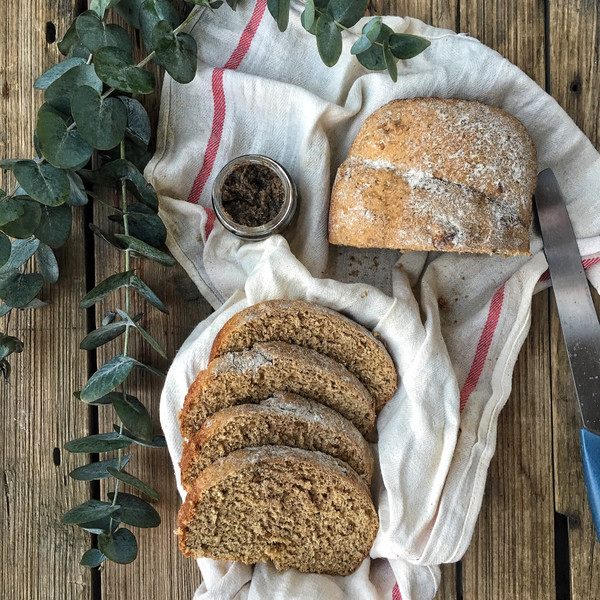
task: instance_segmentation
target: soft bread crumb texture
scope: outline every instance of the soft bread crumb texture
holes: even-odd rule
[[[181,462],[181,480],[185,489],[189,490],[200,473],[213,462],[239,449],[271,445],[286,446],[319,451],[344,461],[360,475],[370,485],[373,468],[373,456],[369,445],[352,423],[334,411],[321,404],[290,393],[277,392],[273,397],[256,404],[243,404],[223,409],[207,419],[201,428],[185,446]]]
[[[298,300],[270,300],[253,305],[235,314],[222,328],[215,339],[210,356],[211,360],[228,352],[237,352],[247,349],[260,342],[282,341],[312,349],[341,363],[361,381],[375,400],[376,410],[380,411],[397,389],[398,377],[393,361],[381,341],[376,339],[367,329],[337,312],[314,303]]]
[[[182,436],[189,439],[199,430],[206,418],[229,406],[248,403],[257,403],[271,396],[277,391],[292,392],[327,405],[352,422],[365,437],[370,432],[375,423],[375,405],[372,397],[356,377],[340,364],[330,358],[310,349],[281,342],[255,344],[252,349],[239,352],[230,352],[211,361],[206,370],[200,372],[188,392],[180,418]]]
[[[273,446],[255,449],[239,450],[214,463],[202,472],[196,481],[178,515],[179,548],[188,556],[232,560],[252,564],[271,560],[279,571],[296,567],[300,572],[339,575],[348,575],[357,569],[370,550],[378,528],[378,518],[366,486],[360,477],[347,465],[319,452]]]
[[[434,98],[416,98],[389,102],[368,117],[352,144],[346,161],[339,167],[332,192],[329,222],[329,238],[331,243],[351,246],[511,255],[529,255],[529,232],[532,214],[532,199],[537,179],[536,151],[532,138],[519,120],[501,109],[470,101]]]

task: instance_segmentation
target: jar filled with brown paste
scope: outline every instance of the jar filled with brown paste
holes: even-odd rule
[[[280,232],[290,223],[295,213],[297,202],[297,193],[295,185],[284,168],[275,161],[263,155],[243,155],[229,162],[218,174],[213,184],[212,197],[215,214],[225,228],[239,237],[249,240],[259,240]]]

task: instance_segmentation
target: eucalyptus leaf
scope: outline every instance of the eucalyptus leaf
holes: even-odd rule
[[[113,322],[116,316],[116,313],[112,311],[108,311],[102,319],[101,323],[103,327],[104,326],[107,325]]]
[[[41,217],[40,222],[34,232],[36,237],[42,242],[53,248],[59,247],[65,243],[70,234],[72,223],[72,214],[71,207],[65,204],[57,207],[41,206]]]
[[[75,171],[69,171],[67,174],[70,186],[70,193],[67,199],[67,203],[72,206],[82,206],[88,204],[88,199],[82,179]]]
[[[89,5],[89,9],[95,12],[101,18],[103,18],[105,13],[107,9],[119,3],[120,0],[90,0]]]
[[[151,346],[154,349],[162,356],[167,359],[167,355],[157,342],[136,320],[132,319],[124,312],[119,309],[116,309],[123,321],[128,321],[132,327],[134,327]]]
[[[132,562],[137,557],[138,549],[136,538],[131,531],[121,528],[111,534],[102,534],[98,536],[98,549],[108,558],[114,562],[122,564],[126,564]]]
[[[110,433],[95,434],[69,441],[64,446],[65,449],[74,453],[92,453],[107,452],[112,450],[116,450],[124,448],[128,446],[133,442],[128,436],[119,435],[116,431]]]
[[[59,267],[55,256],[51,248],[45,244],[41,244],[35,254],[36,264],[42,277],[48,282],[53,284],[57,282],[59,277]]]
[[[328,7],[328,11],[336,22],[347,28],[354,26],[362,17],[364,15],[367,8],[368,0],[354,0],[350,1],[346,0],[330,0]]]
[[[18,308],[27,304],[40,292],[43,285],[43,277],[37,273],[32,273],[24,274],[15,269],[0,274],[0,297],[11,307]]]
[[[90,50],[79,39],[72,48],[67,55],[68,58],[78,57],[82,58],[87,62],[92,54]]]
[[[135,436],[150,442],[153,438],[153,430],[152,419],[146,408],[137,398],[130,396],[117,395],[113,401],[113,406],[117,414],[123,423]]]
[[[88,161],[91,156],[93,149],[82,137],[77,129],[68,127],[65,121],[59,116],[50,112],[44,112],[39,115],[36,130],[40,145],[40,149],[45,159],[53,165],[62,169],[70,169]]]
[[[106,24],[93,10],[89,10],[78,16],[76,20],[76,30],[81,42],[93,53],[103,47],[110,46],[117,47],[131,54],[131,40],[128,33],[120,26],[113,24]]]
[[[33,199],[42,204],[50,206],[57,206],[65,202],[70,192],[70,185],[66,174],[62,171],[47,163],[37,163],[31,160],[24,160],[17,163],[14,169],[14,173],[17,180],[27,194]]]
[[[111,395],[113,393],[111,392],[95,400],[87,402],[85,403],[96,406],[100,406],[111,405],[113,399]],[[83,401],[81,398],[81,392],[74,392],[74,396],[78,399]]]
[[[147,112],[143,105],[137,100],[124,96],[119,96],[119,98],[126,108],[127,112],[127,132],[134,142],[146,148],[150,142],[151,132],[151,126],[149,117]]]
[[[103,365],[91,376],[82,389],[80,393],[81,399],[87,402],[95,400],[103,396],[121,384],[128,376],[138,361],[131,357],[118,354]]]
[[[155,191],[151,184],[147,182],[139,170],[129,161],[125,159],[119,159],[104,165],[101,169],[101,176],[114,181],[124,179],[128,182],[128,189],[130,189],[136,198],[153,210],[155,213],[158,209],[158,199]]]
[[[77,524],[81,528],[90,533],[97,535],[104,533],[114,532],[119,526],[118,515],[117,513],[113,513],[110,517],[106,517],[88,522]]]
[[[117,496],[117,501],[120,506],[119,513],[119,518],[121,522],[133,526],[145,528],[156,527],[160,525],[161,521],[159,514],[148,502],[136,496],[123,492],[119,492]],[[107,495],[112,502],[115,494],[111,492]]]
[[[183,84],[188,83],[194,79],[197,68],[197,50],[196,41],[190,35],[181,33],[177,35],[174,34],[172,26],[169,22],[163,20],[158,22],[152,31],[152,43],[155,53],[155,62],[165,67],[170,76],[178,82]]]
[[[228,5],[231,9],[235,11],[239,3],[239,0],[226,0]]]
[[[316,28],[317,47],[322,60],[324,64],[330,67],[334,66],[338,61],[342,51],[342,35],[333,18],[330,14],[324,13],[318,18]]]
[[[115,47],[103,47],[94,54],[94,65],[97,75],[103,82],[116,89],[134,94],[147,94],[153,92],[155,87],[155,79],[153,74],[135,65],[133,59],[127,52]]]
[[[67,59],[55,65],[42,74],[34,83],[33,88],[38,89],[45,90],[55,81],[67,71],[74,67],[85,63],[86,62],[83,58],[77,57],[72,57],[74,58]]]
[[[77,42],[79,42],[79,37],[76,30],[76,23],[74,20],[61,40],[57,44],[59,51],[66,57]]]
[[[169,255],[139,239],[126,234],[114,234],[114,237],[121,243],[122,247],[132,250],[135,254],[152,260],[166,266],[172,266],[175,264],[175,260]]]
[[[129,25],[137,29],[140,29],[140,10],[143,0],[120,0],[120,2],[116,5],[115,10]]]
[[[96,149],[107,150],[116,146],[123,140],[127,124],[127,109],[119,98],[103,98],[101,94],[89,86],[81,86],[73,93],[71,105],[72,114],[80,134],[83,139]]]
[[[25,238],[30,236],[36,229],[41,219],[41,207],[39,203],[34,201],[27,197],[16,197],[0,201],[0,223],[17,212],[19,213],[16,218],[2,224],[0,227],[5,234],[15,238]]]
[[[69,473],[70,477],[76,480],[88,481],[105,479],[111,476],[108,470],[110,468],[117,470],[119,467],[119,459],[109,459],[90,463],[75,469]],[[128,463],[131,457],[131,453],[121,458],[121,469]]]
[[[156,500],[159,500],[160,496],[155,490],[136,477],[124,471],[119,471],[115,468],[108,467],[108,472],[117,479],[141,491],[150,497]]]
[[[96,286],[84,297],[80,303],[80,308],[88,308],[92,306],[114,291],[122,287],[129,285],[134,271],[130,271],[114,274],[110,276]]]
[[[371,41],[366,35],[361,35],[351,47],[351,53],[355,55],[365,51],[369,49],[372,45]]]
[[[409,34],[401,33],[394,33],[389,38],[389,44],[391,52],[396,58],[404,60],[412,58],[418,55],[431,45],[430,41],[421,37]]]
[[[153,306],[165,314],[169,314],[169,311],[158,297],[139,277],[132,273],[130,280],[130,286],[134,289],[146,300]]]
[[[172,30],[178,25],[179,19],[177,12],[172,4],[166,0],[144,0],[140,9],[140,22],[142,35],[147,51],[150,52],[155,49],[153,45],[153,31],[156,25],[161,21],[165,21],[170,25]]]
[[[89,86],[101,93],[102,89],[102,83],[96,74],[94,66],[86,64],[82,64],[67,71],[48,87],[45,94],[45,101],[59,111],[65,114],[70,114],[71,106],[71,101],[73,93],[77,88],[83,85]]]
[[[267,6],[271,14],[277,23],[279,30],[282,32],[286,30],[289,22],[289,18],[290,0],[267,0]]]
[[[377,71],[386,69],[385,58],[384,59],[382,44],[388,40],[393,33],[393,30],[387,25],[383,24],[376,40],[375,41],[382,45],[374,44],[367,50],[356,55],[359,62],[368,69]]]
[[[111,245],[121,251],[125,249],[123,245],[117,238],[114,234],[103,230],[98,227],[93,223],[90,223],[89,226],[93,233],[98,237]]]
[[[387,40],[383,45],[383,51],[385,64],[388,71],[393,82],[397,82],[397,67],[396,62],[397,60],[390,50],[389,42]]]
[[[367,22],[364,26],[362,30],[362,34],[366,36],[370,41],[376,41],[381,33],[383,22],[381,17],[374,17]]]
[[[106,556],[102,552],[96,548],[91,548],[84,553],[79,564],[87,568],[93,568],[97,567],[101,564],[106,560]]]
[[[135,443],[144,447],[157,448],[161,448],[166,447],[166,438],[162,435],[155,435],[151,442],[146,441],[136,437],[134,434],[126,429],[123,429],[122,435],[126,436],[130,441]],[[113,425],[115,432],[119,432],[122,428],[118,425]]]
[[[103,502],[95,499],[91,499],[66,512],[60,521],[65,524],[76,524],[83,523],[109,516],[119,510],[120,506],[117,504],[113,505],[107,502]]]
[[[0,267],[4,266],[8,260],[11,254],[12,248],[10,239],[4,234],[0,232]]]
[[[0,362],[0,373],[4,378],[5,382],[8,383],[10,378],[11,368],[10,364],[6,359],[2,359]]]
[[[98,328],[90,332],[80,343],[80,349],[89,351],[99,347],[119,337],[126,329],[126,323],[122,321],[118,321]]]
[[[315,7],[314,0],[306,0],[305,4],[305,8],[301,16],[301,21],[302,25],[307,31],[311,29],[315,21]]]
[[[24,345],[22,341],[15,337],[4,334],[0,334],[0,360],[4,359],[8,356],[13,353],[20,353],[23,351]]]
[[[154,213],[151,209],[142,204],[135,203],[128,206],[127,212],[129,225],[129,230],[131,235],[146,242],[151,245],[157,247],[161,246],[165,243],[167,234],[165,226],[159,216]],[[123,218],[121,214],[117,216],[109,216],[109,219],[122,222]]]
[[[0,268],[0,272],[5,272],[11,270],[17,269],[29,260],[36,252],[40,244],[39,240],[32,238],[28,238],[26,239],[18,239],[12,242],[9,256],[4,265]]]

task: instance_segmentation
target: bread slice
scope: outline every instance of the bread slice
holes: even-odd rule
[[[313,349],[341,363],[363,383],[374,399],[378,412],[397,390],[398,377],[392,360],[381,341],[365,328],[337,312],[314,303],[298,300],[270,300],[253,305],[237,313],[225,324],[216,337],[211,350],[210,360],[231,351],[237,352],[251,347],[258,342],[282,341]]]
[[[256,344],[251,350],[228,353],[210,362],[206,370],[200,372],[188,391],[180,418],[182,436],[190,439],[199,430],[206,418],[229,406],[246,403],[256,403],[271,396],[275,391],[286,391],[295,393],[317,401],[330,407],[352,422],[365,437],[373,427],[375,420],[374,400],[357,378],[339,363],[313,350],[281,342]]]
[[[369,445],[352,423],[334,411],[321,404],[290,393],[276,392],[273,397],[256,404],[244,404],[222,409],[207,419],[201,428],[185,446],[181,462],[181,480],[185,490],[189,489],[200,472],[216,460],[238,449],[271,445],[286,446],[319,451],[344,461],[370,484],[373,470],[373,456]]]
[[[397,248],[404,250],[437,250],[509,255],[529,255],[529,230],[532,214],[532,197],[536,187],[537,165],[535,144],[523,124],[513,116],[501,109],[473,101],[439,98],[414,98],[391,101],[368,117],[356,136],[345,162],[339,167],[331,196],[329,224],[330,243],[361,247]]]
[[[258,448],[238,450],[210,465],[197,478],[178,514],[179,547],[185,555],[239,561],[249,564],[271,560],[278,570],[297,568],[300,572],[339,575],[348,575],[357,569],[370,550],[378,528],[378,517],[364,481],[346,464],[322,453],[288,447],[267,446]]]

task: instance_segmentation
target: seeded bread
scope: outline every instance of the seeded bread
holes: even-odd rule
[[[270,300],[249,307],[235,314],[222,328],[214,341],[210,357],[212,359],[232,351],[237,352],[251,347],[258,342],[284,341],[313,349],[341,363],[363,383],[375,400],[377,412],[381,409],[397,389],[397,374],[392,360],[382,343],[365,328],[337,312],[317,304],[298,300]]]
[[[296,568],[301,572],[347,575],[357,569],[370,550],[378,528],[378,518],[365,483],[348,465],[322,453],[286,447],[266,446],[261,448],[238,450],[208,466],[195,481],[178,515],[179,546],[185,555],[239,561],[249,564],[271,560],[278,570]]]
[[[189,489],[201,471],[216,460],[238,449],[271,445],[286,446],[319,451],[344,461],[370,484],[373,470],[373,456],[369,445],[350,421],[323,405],[290,393],[276,392],[273,397],[256,404],[244,404],[222,409],[207,419],[201,428],[185,446],[181,462],[181,480],[185,489]]]
[[[190,439],[198,431],[207,417],[226,407],[247,403],[256,403],[271,396],[275,391],[289,391],[317,401],[330,407],[352,422],[365,437],[373,427],[375,419],[375,408],[373,398],[357,378],[344,367],[330,358],[310,349],[281,342],[255,344],[251,350],[228,353],[211,361],[206,370],[200,372],[188,391],[180,417],[182,436]]]
[[[332,193],[329,220],[329,238],[331,243],[352,246],[512,255],[528,255],[532,210],[531,201],[536,186],[537,166],[535,146],[525,127],[513,116],[500,109],[471,101],[434,98],[415,98],[389,102],[368,117],[354,140],[347,158],[338,170]]]

